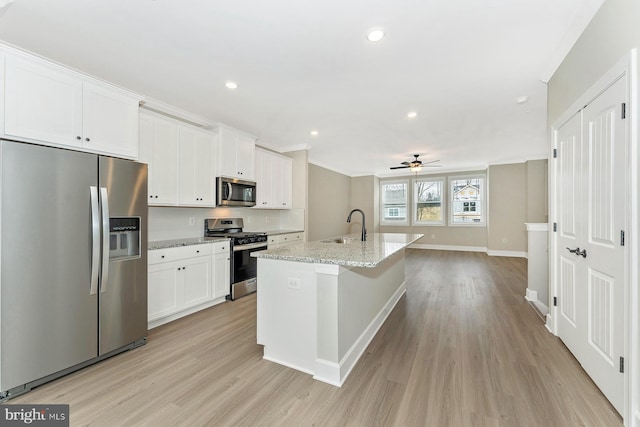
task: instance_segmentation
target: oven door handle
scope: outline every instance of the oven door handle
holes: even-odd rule
[[[267,249],[267,242],[261,242],[257,243],[249,244],[233,246],[233,252],[248,250],[259,248],[261,248],[265,250]]]

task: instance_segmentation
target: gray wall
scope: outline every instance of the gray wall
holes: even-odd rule
[[[550,80],[548,86],[548,122],[551,126],[558,117],[570,107],[573,102],[588,89],[607,71],[611,68],[633,48],[638,48],[640,44],[640,2],[636,0],[606,0]]]
[[[526,162],[527,195],[526,206],[527,204],[526,219],[527,223],[548,223],[548,161],[546,160],[535,160]]]
[[[378,206],[379,194],[378,190],[379,180],[377,177],[370,175],[371,176],[351,177],[351,192],[350,209],[354,209],[358,208],[364,211],[366,216],[366,227],[369,233],[373,233],[378,232],[379,226],[379,210]],[[358,213],[353,215],[351,225],[349,229],[351,233],[360,233],[361,229],[361,219]]]
[[[349,228],[346,219],[351,209],[351,178],[345,175],[309,163],[308,168],[309,173],[308,186],[309,201],[307,239],[313,241],[348,234]]]
[[[525,162],[517,164],[493,165],[488,168],[489,182],[489,217],[487,237],[489,251],[514,251],[527,252],[527,238],[525,226],[527,209],[527,176]]]

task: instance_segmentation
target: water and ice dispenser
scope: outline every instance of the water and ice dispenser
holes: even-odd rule
[[[109,257],[110,261],[117,261],[135,258],[139,258],[141,245],[140,238],[140,217],[117,217],[115,218],[110,218],[110,232]]]

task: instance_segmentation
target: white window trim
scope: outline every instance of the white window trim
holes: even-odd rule
[[[447,204],[449,209],[448,225],[452,227],[486,227],[487,221],[488,188],[486,174],[472,174],[470,175],[457,175],[449,176],[447,182],[449,199]],[[454,198],[452,185],[452,181],[470,179],[475,179],[477,178],[482,179],[482,198],[480,199],[481,203],[481,222],[473,223],[453,223],[453,217],[454,210],[453,208]]]
[[[410,223],[409,219],[411,215],[410,208],[411,203],[410,198],[410,191],[411,179],[400,179],[398,180],[390,180],[380,181],[379,186],[380,214],[380,225],[389,226],[408,226]],[[382,189],[383,185],[388,185],[390,184],[405,184],[407,191],[407,195],[405,207],[406,207],[406,215],[404,221],[393,221],[385,220],[385,207],[383,199],[383,193]]]
[[[411,213],[412,223],[413,226],[446,226],[447,210],[447,196],[446,181],[445,177],[432,177],[427,175],[425,176],[416,178],[412,180],[413,188],[412,199],[412,209]],[[417,215],[417,206],[418,202],[417,191],[417,183],[421,181],[424,182],[441,182],[442,189],[441,190],[441,203],[442,215],[440,221],[419,221],[416,219]]]

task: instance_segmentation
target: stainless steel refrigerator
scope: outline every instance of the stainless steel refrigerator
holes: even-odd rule
[[[66,150],[0,140],[0,399],[7,399],[27,391],[36,386],[117,353],[146,343],[147,330],[147,166],[131,161]]]

